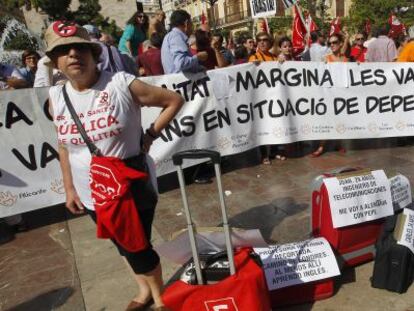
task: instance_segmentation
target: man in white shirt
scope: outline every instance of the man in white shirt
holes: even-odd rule
[[[315,61],[319,62],[325,60],[325,55],[329,53],[329,49],[328,47],[323,45],[325,42],[325,38],[322,33],[318,32],[319,31],[315,31],[310,34],[312,43],[309,50],[310,57],[310,61]]]

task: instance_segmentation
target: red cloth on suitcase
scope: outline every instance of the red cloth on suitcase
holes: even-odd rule
[[[263,271],[250,256],[251,249],[245,248],[236,252],[235,257],[236,274],[229,277],[215,284],[203,285],[190,285],[180,280],[175,282],[165,290],[162,299],[166,307],[173,311],[213,311],[217,310],[236,311],[270,311],[269,295]]]
[[[341,228],[334,228],[332,218],[328,192],[326,186],[322,183],[320,189],[314,189],[312,196],[312,233],[313,237],[324,237],[330,244],[333,249],[342,257],[344,266],[342,267],[352,267],[369,261],[374,258],[374,249],[375,243],[382,229],[384,219],[379,219]],[[325,177],[332,177],[333,175],[325,173]]]
[[[300,284],[288,287],[281,288],[270,292],[270,296],[271,304],[272,308],[289,305],[299,304],[311,302],[328,298],[334,295],[334,279],[330,278],[326,279],[308,283]]]
[[[136,179],[147,178],[147,174],[131,168],[127,167],[121,159],[114,157],[103,157],[93,156],[91,161],[90,172],[90,184],[92,196],[97,217],[97,238],[111,238],[118,242],[122,247],[131,252],[139,251],[146,248],[148,244],[130,189],[130,181]]]

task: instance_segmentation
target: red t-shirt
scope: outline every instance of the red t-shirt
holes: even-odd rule
[[[360,62],[365,62],[365,56],[367,52],[367,48],[363,47],[362,48],[356,45],[352,47],[351,50],[350,56],[352,56],[353,57],[355,61]]]
[[[150,48],[144,53],[138,56],[137,62],[139,67],[143,67],[145,71],[145,76],[149,76],[162,75],[164,74],[164,72],[161,60],[161,50],[156,48]]]

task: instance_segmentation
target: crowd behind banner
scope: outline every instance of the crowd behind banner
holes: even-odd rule
[[[413,69],[407,64],[383,64],[379,69],[377,64],[335,64],[288,62],[267,62],[260,65],[247,64],[193,75],[176,74],[143,78],[146,82],[180,92],[186,101],[184,107],[153,145],[150,153],[155,160],[158,176],[175,171],[170,156],[179,151],[195,148],[205,148],[219,151],[223,155],[237,154],[258,146],[274,144],[281,145],[298,141],[315,140],[350,139],[413,136],[414,126],[412,114],[414,107],[414,96],[411,90],[414,82]],[[48,88],[36,88],[4,92],[1,99],[0,118],[2,135],[0,161],[5,164],[1,167],[0,213],[1,217],[56,204],[63,201],[64,194],[56,148],[57,143],[47,106]],[[149,126],[145,122],[159,113],[157,108],[144,108],[142,114],[143,126]]]
[[[193,28],[191,15],[183,10],[174,11],[167,30],[164,11],[157,11],[151,18],[141,10],[133,14],[127,23],[118,45],[109,34],[103,33],[94,25],[84,25],[92,41],[98,42],[103,47],[97,68],[113,72],[124,71],[146,78],[149,82],[180,92],[187,103],[177,119],[165,131],[155,145],[152,152],[157,164],[158,176],[172,171],[170,156],[175,151],[201,147],[219,150],[224,154],[238,153],[261,145],[262,164],[270,164],[270,144],[277,144],[276,159],[284,160],[289,156],[280,145],[295,141],[316,139],[321,141],[312,156],[318,157],[327,151],[326,139],[334,139],[403,136],[411,135],[412,125],[409,119],[412,103],[412,96],[409,91],[414,75],[409,65],[397,65],[395,61],[414,61],[414,31],[400,24],[396,16],[390,17],[390,24],[375,28],[367,27],[353,33],[342,27],[338,18],[333,21],[329,35],[319,31],[310,14],[296,6],[291,37],[279,31],[271,35],[266,22],[262,30],[255,34],[224,38],[220,33],[212,32],[205,17],[197,29]],[[47,88],[25,89],[31,87],[46,87],[66,82],[66,78],[41,51],[26,50],[22,55],[21,69],[1,61],[0,66],[0,90],[26,89],[13,92],[2,92],[0,109],[2,137],[2,163],[8,164],[1,168],[0,185],[0,217],[14,214],[54,204],[64,200],[57,160],[54,131],[46,106]],[[267,8],[257,8],[257,14],[276,11],[276,2],[270,2]],[[374,63],[366,66],[336,65],[343,62]],[[155,108],[144,112],[152,116],[158,113]],[[241,64],[271,62],[258,66]],[[294,5],[294,1],[284,1],[286,6]],[[375,62],[390,62],[379,65]]]

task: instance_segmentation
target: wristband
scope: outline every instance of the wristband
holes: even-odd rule
[[[150,127],[146,130],[146,134],[152,138],[154,140],[158,138],[159,138],[160,135],[156,133],[155,132],[154,127],[154,123],[152,123]]]

